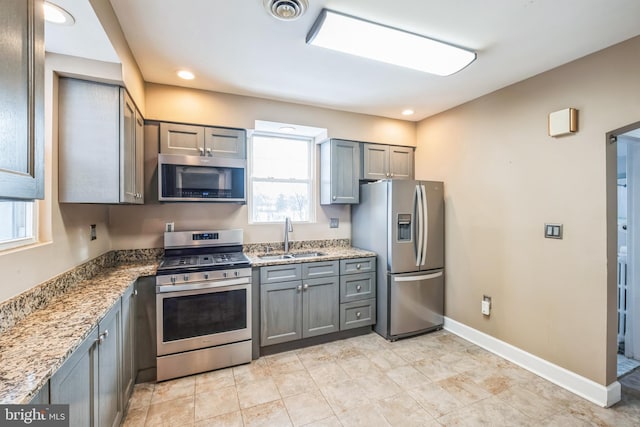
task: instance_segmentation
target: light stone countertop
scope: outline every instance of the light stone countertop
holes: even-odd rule
[[[158,264],[157,260],[106,268],[93,277],[85,280],[80,284],[64,294],[54,299],[45,307],[34,312],[0,335],[0,404],[19,404],[28,403],[53,374],[82,342],[129,286],[142,276],[155,275]]]
[[[315,248],[311,247],[309,248],[299,249],[290,251],[291,254],[314,252],[319,252],[323,254],[322,256],[303,258],[293,258],[276,260],[266,259],[261,259],[259,255],[265,255],[265,251],[257,252],[245,252],[251,262],[253,267],[260,267],[274,265],[278,265],[313,262],[370,257],[375,257],[377,253],[353,247],[325,247]],[[285,253],[281,251],[273,251],[267,255],[279,255]]]

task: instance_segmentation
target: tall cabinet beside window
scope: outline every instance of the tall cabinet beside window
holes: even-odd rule
[[[323,142],[320,146],[321,177],[320,182],[321,204],[359,204],[360,147],[360,142],[337,139],[331,139]]]
[[[25,200],[44,198],[44,17],[42,0],[0,0],[0,85],[1,89],[0,102],[0,198],[20,199]]]
[[[142,204],[144,200],[143,190],[144,182],[143,170],[144,120],[126,90],[118,86],[61,77],[59,81],[59,201],[70,203],[104,203],[115,204],[119,203]]]

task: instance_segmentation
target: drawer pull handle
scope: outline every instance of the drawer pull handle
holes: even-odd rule
[[[356,291],[359,292],[361,291],[362,287],[361,285],[357,285],[356,287]]]
[[[358,320],[361,316],[361,312],[357,311],[359,312],[356,312],[356,318],[358,318]]]
[[[302,285],[298,285],[296,288],[299,293],[302,289]]]
[[[304,290],[306,291],[309,287],[309,285],[308,284],[304,284],[303,287]]]
[[[360,270],[361,268],[361,264],[357,264],[356,267],[357,270]]]

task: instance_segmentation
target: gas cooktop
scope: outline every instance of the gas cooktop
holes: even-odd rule
[[[249,264],[249,259],[243,252],[230,252],[228,253],[214,253],[197,255],[183,256],[173,256],[165,257],[159,266],[159,270],[190,268],[213,267],[221,267],[236,266],[240,264]]]

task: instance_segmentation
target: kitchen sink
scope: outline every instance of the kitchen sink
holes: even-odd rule
[[[312,258],[326,255],[321,252],[302,252],[298,253],[277,254],[271,255],[267,254],[257,256],[262,260],[268,261],[279,260],[295,259]]]

